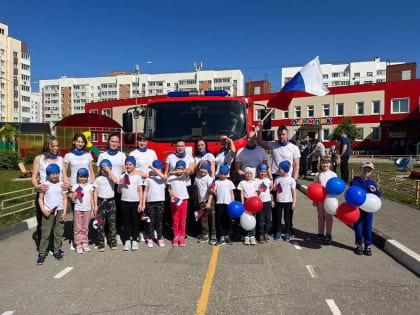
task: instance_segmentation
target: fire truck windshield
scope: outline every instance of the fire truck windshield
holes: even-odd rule
[[[145,121],[145,130],[148,137],[151,141],[160,142],[172,142],[178,139],[182,139],[188,142],[193,141],[200,137],[210,141],[218,141],[219,137],[222,132],[227,134],[234,140],[244,137],[246,133],[246,110],[245,105],[242,101],[228,100],[193,100],[189,101],[174,101],[153,103],[147,106],[147,111]]]

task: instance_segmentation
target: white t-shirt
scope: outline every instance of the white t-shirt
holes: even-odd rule
[[[215,160],[216,162],[216,176],[220,175],[219,174],[219,170],[221,165],[227,165],[230,169],[234,158],[232,151],[228,150],[230,151],[223,152],[218,154]]]
[[[87,211],[91,210],[92,204],[91,205],[92,197],[92,193],[94,190],[94,186],[91,184],[87,184],[84,186],[80,184],[75,184],[77,185],[72,185],[72,192],[75,192],[79,186],[82,187],[83,197],[82,197],[77,194],[76,195],[75,205],[74,209],[80,211]]]
[[[121,199],[122,201],[133,202],[140,201],[139,197],[138,186],[142,186],[143,184],[143,180],[141,176],[137,174],[133,174],[132,176],[129,175],[130,184],[125,183],[125,181],[122,185],[121,194]],[[120,180],[124,178],[124,176],[128,173],[123,173],[125,174],[120,175]]]
[[[253,182],[249,182],[246,180],[242,180],[238,185],[237,189],[240,190],[244,192],[244,198],[246,199],[257,195],[258,186],[256,181],[254,180],[251,181]]]
[[[269,147],[272,151],[272,166],[271,168],[272,174],[280,174],[278,171],[279,167],[279,163],[286,160],[289,161],[291,167],[288,173],[291,177],[293,173],[293,159],[301,157],[300,151],[298,147],[292,143],[289,142],[286,146],[281,146],[279,142],[273,141],[269,141]]]
[[[97,163],[98,167],[102,160],[106,159],[110,161],[112,165],[112,169],[111,170],[117,179],[121,176],[123,166],[125,165],[125,159],[126,157],[124,153],[119,151],[118,153],[114,155],[110,155],[106,150],[105,152],[101,153],[98,158]]]
[[[150,176],[144,180],[144,185],[148,187],[148,192],[146,197],[146,201],[149,202],[165,201],[165,195],[166,181],[164,181],[161,177],[157,176]]]
[[[236,161],[237,163],[241,163],[241,170],[244,171],[246,167],[251,167],[253,170],[253,174],[255,178],[256,176],[256,168],[263,163],[263,162],[268,160],[267,155],[265,151],[262,147],[258,146],[254,147],[256,148],[250,150],[246,147],[241,148],[237,153],[236,157]]]
[[[267,178],[261,179],[259,179],[259,178],[255,180],[257,183],[257,187],[259,190],[263,182],[264,183],[266,187],[266,191],[265,192],[261,191],[259,195],[259,197],[262,201],[263,202],[267,202],[271,201],[270,190],[270,186],[271,182],[269,178],[265,177]]]
[[[71,152],[68,152],[64,157],[64,162],[69,164],[71,172],[71,176],[70,181],[71,185],[73,185],[77,183],[77,171],[81,168],[86,168],[90,173],[89,165],[92,160],[93,160],[92,156],[90,152],[87,152],[79,156]],[[89,173],[88,182],[89,183],[91,183],[91,177]]]
[[[42,154],[40,157],[40,164],[39,171],[40,179],[40,183],[45,183],[46,181],[46,168],[47,168],[49,164],[57,164],[60,168],[60,172],[59,181],[63,181],[64,162],[63,158],[60,156],[59,155],[57,161],[51,162],[47,162],[45,157],[46,156]]]
[[[101,175],[97,177],[96,177],[95,181],[93,185],[98,191],[98,197],[101,198],[105,199],[114,198],[115,194],[114,189],[115,185],[111,178]]]
[[[136,149],[131,152],[130,152],[129,156],[133,156],[135,158],[136,162],[136,170],[148,174],[150,170],[148,166],[152,165],[153,161],[157,160],[157,156],[156,152],[152,149],[148,149],[144,152],[142,152],[137,149]]]
[[[186,156],[182,159],[178,159],[175,154],[171,154],[167,157],[166,162],[168,165],[169,163],[169,172],[174,171],[176,163],[180,160],[183,160],[186,164],[186,168],[189,168],[190,164],[195,162],[194,161],[194,160],[190,155],[186,154]],[[188,175],[187,182],[187,186],[191,186],[191,180],[189,176]]]
[[[329,170],[325,172],[316,173],[316,174],[314,178],[314,183],[318,177],[319,175],[319,182],[320,182],[322,186],[326,187],[326,185],[329,179],[334,178],[332,177],[337,177],[337,174],[334,172],[330,170]]]
[[[206,154],[201,157],[197,156],[194,157],[194,162],[197,164],[202,161],[208,161],[209,163],[215,161],[215,158],[213,154],[209,152],[206,153]]]
[[[216,194],[216,204],[229,204],[233,201],[231,197],[231,190],[235,189],[235,187],[233,183],[228,179],[224,179],[226,180],[216,180],[215,184]]]
[[[48,185],[48,189],[44,194],[44,208],[48,211],[56,208],[58,212],[58,210],[63,210],[64,208],[64,198],[63,193],[66,193],[66,190],[64,190],[60,187],[64,184],[62,183],[64,182],[52,183],[48,181],[45,183]]]
[[[293,202],[292,189],[296,189],[296,182],[292,177],[288,176],[286,177],[278,176],[275,181],[274,183],[274,187],[276,190],[276,201],[279,202]],[[280,190],[278,187],[279,183],[280,185]]]
[[[194,184],[197,188],[198,194],[198,201],[201,202],[207,202],[209,197],[209,189],[211,186],[213,182],[213,178],[211,178],[207,173],[207,175],[203,177],[199,176],[195,177]]]
[[[171,187],[173,191],[174,195],[174,196],[182,200],[189,199],[189,197],[187,189],[187,181],[185,175],[177,176],[173,175],[168,178],[168,180],[167,184],[172,186]]]

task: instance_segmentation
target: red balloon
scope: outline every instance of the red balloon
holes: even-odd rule
[[[358,221],[360,214],[359,208],[351,205],[345,202],[344,201],[337,209],[337,213],[336,211],[337,218],[341,221],[346,224],[352,224]]]
[[[307,194],[308,198],[314,202],[319,202],[324,200],[327,196],[327,192],[325,188],[319,183],[314,183],[310,185],[307,190]]]
[[[249,198],[245,201],[244,206],[246,210],[247,211],[251,213],[256,213],[262,210],[263,204],[260,198],[256,196],[254,196]]]

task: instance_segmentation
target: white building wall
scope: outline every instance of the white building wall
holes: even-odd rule
[[[37,93],[31,93],[31,105],[30,118],[30,122],[37,123],[41,123],[42,121],[42,111],[41,100],[41,96],[39,92],[35,92]]]

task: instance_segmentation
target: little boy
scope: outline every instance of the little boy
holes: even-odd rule
[[[358,256],[364,254],[371,257],[372,253],[370,245],[372,244],[372,235],[373,213],[364,211],[359,207],[360,212],[360,216],[358,221],[354,224],[355,236],[355,241],[356,245],[355,252]],[[378,189],[376,184],[370,177],[374,168],[373,162],[368,161],[361,163],[360,174],[361,175],[356,177],[351,181],[350,186],[358,186],[365,190],[366,193],[373,193],[380,197],[381,195]],[[365,246],[363,250],[362,246],[363,242]]]
[[[39,197],[39,203],[42,214],[43,214],[41,224],[41,238],[39,248],[39,254],[37,262],[38,266],[44,263],[46,257],[50,234],[53,232],[54,248],[54,252],[53,256],[58,260],[62,260],[63,256],[61,252],[62,242],[62,238],[64,230],[64,221],[66,216],[67,200],[67,191],[62,190],[63,183],[59,181],[60,173],[60,169],[58,165],[54,163],[47,165],[46,171],[48,190],[45,192],[40,192]]]

